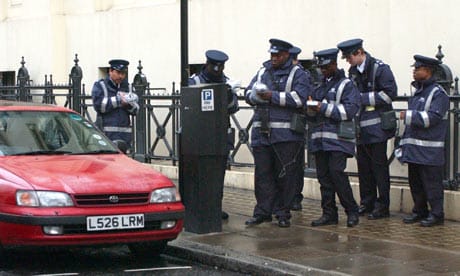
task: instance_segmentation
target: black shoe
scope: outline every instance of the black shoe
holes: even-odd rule
[[[222,215],[221,216],[222,220],[227,220],[229,218],[229,214],[227,212],[223,211],[222,210]]]
[[[249,219],[244,223],[249,226],[252,225],[258,225],[264,222],[271,222],[273,218],[269,217],[256,216]]]
[[[278,222],[278,226],[284,228],[290,227],[291,224],[289,219],[280,219]]]
[[[368,216],[367,218],[370,220],[375,220],[389,217],[390,215],[389,210],[387,209],[383,209],[377,210],[379,209],[374,209]]]
[[[370,212],[370,210],[368,210],[368,208],[364,205],[360,205],[358,211],[359,216],[364,216],[364,214]]]
[[[420,225],[425,227],[429,227],[437,225],[441,225],[444,224],[444,218],[437,217],[431,214],[428,217],[420,221]]]
[[[302,210],[302,206],[301,203],[293,203],[291,207],[291,210],[294,211],[300,211]]]
[[[349,214],[347,218],[347,227],[352,227],[358,225],[359,221],[359,215],[357,214]]]
[[[320,218],[311,222],[311,226],[315,227],[318,226],[330,225],[334,225],[338,224],[338,219],[337,217],[333,218],[329,216],[325,215],[322,215]]]
[[[426,218],[427,217],[419,214],[413,213],[412,214],[408,216],[403,218],[403,222],[406,224],[412,224],[422,220]]]

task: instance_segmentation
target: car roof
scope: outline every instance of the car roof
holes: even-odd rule
[[[7,110],[12,111],[10,110],[32,111],[48,111],[69,112],[75,112],[67,108],[51,104],[45,104],[33,102],[13,101],[4,100],[0,100],[0,111],[3,110]]]

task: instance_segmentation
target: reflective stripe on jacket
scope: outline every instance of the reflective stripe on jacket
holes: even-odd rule
[[[132,135],[132,131],[130,122],[130,114],[127,109],[123,108],[121,104],[120,96],[118,96],[118,91],[127,92],[128,90],[127,82],[121,85],[117,85],[107,77],[106,79],[100,80],[94,83],[92,90],[92,95],[93,105],[95,110],[102,121],[102,131],[112,140],[120,139],[126,141],[131,147]]]
[[[338,131],[340,122],[345,121],[351,121],[357,113],[360,107],[360,95],[358,90],[352,82],[346,78],[343,70],[338,70],[332,78],[328,81],[324,79],[320,86],[316,88],[312,96],[313,100],[322,102],[320,110],[314,117],[309,116],[309,127],[311,135],[308,145],[311,152],[324,151],[340,151],[346,153],[351,156],[355,154],[355,139],[346,139],[338,136]]]
[[[405,126],[405,130],[402,138],[400,142],[401,150],[401,154],[400,161],[405,162],[436,166],[442,166],[445,162],[444,150],[448,124],[447,117],[449,106],[449,97],[440,85],[436,84],[432,78],[422,83],[415,83],[419,88],[409,100],[404,122]]]
[[[294,131],[288,127],[291,121],[293,114],[302,110],[306,100],[311,91],[311,86],[308,74],[298,66],[292,64],[292,60],[290,59],[280,68],[273,68],[270,61],[264,62],[263,66],[253,78],[245,92],[246,102],[252,105],[249,99],[249,95],[255,83],[260,82],[266,85],[268,89],[272,94],[270,103],[256,106],[253,117],[254,123],[251,134],[251,142],[252,146],[268,145],[280,142],[295,141],[304,141],[304,135]],[[264,112],[268,113],[268,121],[270,129],[269,136],[260,132],[261,117]]]
[[[392,101],[397,95],[397,85],[393,74],[389,66],[381,61],[374,58],[366,52],[365,68],[362,74],[359,72],[356,65],[349,68],[349,78],[354,82],[361,94],[361,106],[359,114],[360,126],[360,134],[358,138],[358,144],[369,144],[383,142],[389,139],[395,135],[395,130],[383,130],[381,127],[381,121],[380,117],[382,113],[393,110]]]

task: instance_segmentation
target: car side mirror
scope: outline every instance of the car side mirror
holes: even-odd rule
[[[128,144],[123,140],[116,139],[118,140],[114,140],[113,142],[119,150],[126,154],[129,148]]]

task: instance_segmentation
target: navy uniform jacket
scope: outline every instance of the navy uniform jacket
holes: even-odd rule
[[[293,114],[301,111],[305,103],[308,96],[311,92],[311,87],[308,74],[300,67],[292,64],[292,60],[290,58],[281,68],[275,69],[271,66],[271,61],[264,62],[263,66],[249,84],[245,94],[246,102],[251,105],[255,105],[250,101],[249,97],[254,85],[260,77],[260,82],[264,83],[272,93],[271,103],[263,105],[258,105],[254,110],[253,121],[253,125],[251,133],[251,142],[252,146],[270,145],[281,142],[304,141],[304,134],[290,130],[290,124]],[[260,132],[261,112],[268,109],[270,132],[269,136],[261,133]],[[295,70],[292,77],[291,88],[287,91],[286,86],[291,70]]]
[[[404,122],[406,126],[403,136],[400,143],[401,149],[401,157],[397,158],[402,162],[406,162],[426,165],[441,166],[444,164],[444,145],[448,127],[447,114],[449,107],[449,97],[440,85],[436,84],[432,78],[421,83],[413,82],[413,84],[417,89],[415,93],[409,100]]]
[[[309,140],[309,149],[311,152],[324,151],[338,151],[343,152],[351,156],[355,154],[355,139],[349,139],[338,137],[338,128],[341,121],[349,121],[353,119],[359,110],[360,106],[360,93],[354,84],[346,77],[343,70],[337,70],[334,76],[329,80],[323,79],[322,83],[315,90],[312,97],[314,100],[322,102],[320,110],[314,118],[309,118],[311,130],[311,137]],[[337,102],[337,96],[341,97]]]
[[[121,85],[117,85],[108,77],[95,82],[92,89],[92,99],[94,108],[102,121],[102,129],[109,139],[114,140],[120,139],[126,141],[130,147],[131,145],[132,137],[131,135],[132,131],[131,126],[130,115],[135,115],[135,113],[131,113],[127,110],[131,107],[122,107],[121,103],[121,99],[117,92],[128,92],[128,87],[127,82],[123,82]],[[104,85],[106,89],[102,86]]]
[[[372,144],[386,141],[395,135],[395,130],[382,130],[380,117],[382,113],[393,110],[392,101],[397,95],[397,86],[392,72],[389,66],[381,61],[374,58],[366,51],[365,69],[362,74],[358,70],[356,65],[349,68],[349,76],[358,88],[361,93],[361,108],[359,113],[360,129],[360,133],[358,137],[358,144]]]

